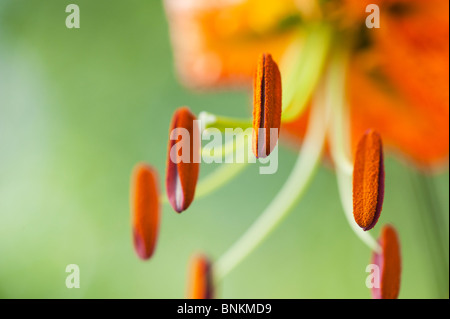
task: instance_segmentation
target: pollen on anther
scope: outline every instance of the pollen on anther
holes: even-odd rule
[[[263,158],[269,155],[275,147],[278,139],[281,122],[281,76],[277,65],[273,60],[270,54],[262,54],[259,58],[254,79],[253,121],[253,150],[254,154],[257,158],[261,157]]]
[[[365,230],[369,230],[373,228],[377,222],[381,213],[384,196],[384,182],[385,176],[384,169],[382,143],[380,135],[372,129],[366,132],[358,143],[355,155],[353,177],[353,212],[356,223]]]

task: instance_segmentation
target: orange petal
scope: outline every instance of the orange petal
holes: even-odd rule
[[[377,132],[369,130],[361,139],[357,147],[355,156],[353,178],[353,212],[356,223],[365,230],[369,230],[374,227],[380,215],[384,196],[384,169],[382,145],[381,138]]]
[[[179,75],[186,86],[198,88],[208,88],[220,86],[230,86],[237,87],[243,85],[250,87],[255,69],[254,61],[258,58],[261,52],[270,51],[277,60],[282,57],[285,50],[298,35],[298,26],[301,20],[299,9],[295,0],[282,0],[278,1],[268,0],[224,1],[197,0],[193,1],[165,0],[165,5],[168,18],[176,66]]]
[[[271,54],[262,54],[258,61],[257,70],[255,74],[254,85],[253,132],[253,151],[256,157],[267,157],[276,145],[278,139],[281,121],[281,76],[277,65],[273,60]],[[277,129],[276,135],[274,135],[271,129]]]
[[[372,295],[374,299],[396,299],[398,296],[400,288],[401,270],[401,263],[400,244],[396,230],[391,225],[385,225],[382,229],[380,240],[379,240],[382,250],[381,254],[375,253],[373,255],[373,263],[379,266],[381,278],[379,288],[372,288]]]
[[[347,92],[350,104],[352,149],[355,150],[360,137],[369,127],[383,135],[383,142],[388,150],[393,150],[420,167],[441,166],[448,164],[449,144],[449,26],[448,11],[450,3],[446,0],[425,1],[421,0],[385,0],[376,2],[380,5],[381,29],[365,29],[365,33],[368,38],[368,46],[354,53],[351,59],[348,75]],[[348,19],[360,25],[368,15],[365,11],[366,4],[373,3],[369,0],[345,0],[343,8]],[[292,123],[283,123],[283,133],[300,142],[304,131],[301,117]]]
[[[133,171],[132,182],[132,193],[131,197],[133,234],[134,247],[137,254],[143,260],[149,259],[153,254],[156,244],[158,235],[160,219],[160,209],[158,185],[158,180],[156,171],[150,166],[143,163],[136,165]]]
[[[381,28],[368,30],[369,46],[365,51],[358,52],[352,59],[349,75],[348,93],[350,99],[351,109],[352,135],[358,138],[369,126],[382,134],[384,143],[402,152],[403,156],[424,167],[448,162],[449,142],[449,47],[448,39],[449,33],[449,22],[448,18],[449,2],[445,0],[427,1],[391,1],[380,1],[381,19]],[[397,8],[392,12],[393,4]],[[358,140],[353,140],[354,146]]]
[[[173,116],[170,128],[170,133],[168,152],[168,159],[166,179],[166,188],[169,201],[176,212],[180,213],[188,208],[194,198],[199,171],[200,140],[198,125],[194,122],[196,118],[187,107],[182,107],[177,110]]]
[[[213,287],[211,269],[211,265],[209,261],[205,256],[200,254],[195,254],[191,259],[189,269],[188,287],[187,296],[188,299],[213,299]]]

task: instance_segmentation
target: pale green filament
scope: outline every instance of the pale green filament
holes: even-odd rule
[[[331,110],[331,120],[328,134],[329,138],[332,158],[335,165],[339,192],[342,205],[347,220],[350,226],[357,236],[370,248],[375,251],[380,252],[381,248],[377,242],[370,234],[359,227],[355,221],[353,216],[352,187],[352,182],[353,166],[348,154],[349,129],[348,110],[345,101],[345,87],[346,73],[348,58],[347,53],[338,52],[331,59],[329,72],[326,77],[326,102],[329,106]]]
[[[288,214],[301,197],[312,179],[320,161],[324,146],[328,114],[323,101],[323,94],[319,92],[310,116],[309,126],[296,163],[288,179],[274,199],[255,222],[252,225],[224,255],[223,254],[213,266],[213,272],[216,280],[220,281],[260,244],[280,223]]]
[[[322,71],[326,62],[332,36],[331,28],[325,24],[318,24],[316,25],[311,25],[307,33],[306,38],[303,43],[299,42],[294,42],[287,54],[292,56],[294,51],[299,51],[297,57],[286,57],[284,63],[290,68],[282,66],[282,84],[283,88],[282,105],[283,112],[282,117],[282,121],[291,121],[298,117],[305,109],[313,94],[317,86],[322,75]]]
[[[242,151],[245,145],[245,140],[243,141],[242,137],[245,138],[245,134],[236,134],[236,141],[232,139],[224,143],[221,147],[221,151],[217,154],[211,155],[210,152],[212,150],[205,147],[202,148],[201,153],[203,159],[207,159],[211,162],[219,163],[223,160],[227,158],[232,157],[233,155]]]
[[[252,127],[252,118],[246,119],[240,119],[229,117],[224,116],[220,116],[204,111],[199,114],[199,120],[203,121],[203,129],[213,128],[217,129],[222,132],[229,128],[241,128],[244,130],[248,128]]]
[[[227,164],[224,164],[209,175],[201,180],[198,184],[195,195],[195,199],[198,199],[218,189],[238,175],[247,165],[249,163],[231,163]]]

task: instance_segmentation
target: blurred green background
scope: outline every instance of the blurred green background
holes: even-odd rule
[[[257,165],[251,165],[236,179],[217,192],[194,202],[189,210],[178,216],[167,204],[163,209],[159,242],[153,259],[144,263],[136,257],[132,247],[129,205],[129,182],[131,170],[136,162],[145,160],[159,169],[163,189],[169,123],[173,112],[178,106],[187,105],[196,113],[205,110],[233,116],[249,115],[249,92],[196,93],[186,90],[176,80],[166,18],[161,1],[53,0],[42,1],[0,0],[0,298],[183,298],[185,294],[187,263],[192,252],[203,251],[215,259],[227,249],[257,217],[283,184],[295,160],[295,152],[285,147],[280,148],[278,173],[274,175],[259,175]],[[370,291],[365,287],[366,269],[372,254],[352,232],[344,217],[338,197],[335,175],[329,167],[323,165],[301,202],[283,223],[263,244],[230,274],[217,289],[218,298],[370,298]],[[402,245],[403,273],[400,298],[425,298],[448,297],[448,240],[449,180],[448,169],[431,177],[420,175],[407,165],[388,154],[386,161],[386,197],[380,223],[393,223],[398,229]],[[67,29],[65,7],[70,3],[79,4],[81,13],[81,29]],[[80,265],[81,289],[67,289],[65,267],[72,263]],[[210,165],[201,165],[201,177],[215,169]],[[381,227],[376,227],[372,232],[376,236]]]

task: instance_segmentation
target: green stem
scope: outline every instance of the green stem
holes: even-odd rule
[[[220,281],[266,239],[269,234],[275,229],[288,214],[304,193],[311,180],[318,166],[324,146],[327,121],[328,116],[323,103],[317,103],[311,113],[310,124],[296,163],[288,179],[274,199],[256,221],[252,225],[238,240],[230,249],[223,254],[213,266],[213,272],[215,276],[215,280]],[[318,100],[322,97],[319,93]]]

